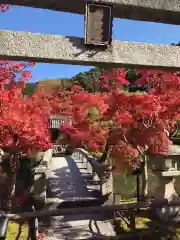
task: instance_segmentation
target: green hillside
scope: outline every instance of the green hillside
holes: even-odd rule
[[[65,89],[71,89],[72,84],[74,83],[79,85],[90,92],[93,92],[98,90],[99,88],[98,83],[101,69],[99,68],[93,68],[88,71],[85,72],[81,72],[75,76],[69,79],[61,78],[53,79],[49,79],[41,80],[35,83],[27,83],[24,91],[24,95],[29,96],[33,94],[35,90],[40,88],[45,89],[57,89],[57,88],[61,91],[63,91]]]
[[[36,86],[36,83],[27,83],[25,88],[24,91],[24,95],[29,96],[33,94],[35,90]]]

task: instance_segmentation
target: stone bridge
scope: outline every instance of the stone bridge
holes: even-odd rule
[[[96,160],[83,149],[75,149],[72,155],[58,154],[52,155],[52,150],[48,151],[45,157],[47,161],[43,161],[36,171],[36,181],[37,183],[36,188],[37,198],[45,199],[45,209],[74,208],[78,207],[99,206],[106,204],[111,199],[112,187],[111,175],[109,170],[108,165],[99,165]],[[101,235],[111,236],[116,235],[109,220],[110,216],[106,214],[83,214],[79,213],[79,215],[65,216],[52,217],[40,223],[40,229],[45,230],[47,239],[86,239]]]

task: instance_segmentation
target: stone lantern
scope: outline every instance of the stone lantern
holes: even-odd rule
[[[180,161],[180,146],[174,145],[169,145],[169,152],[167,156],[149,156],[148,167],[149,169],[150,167],[153,173],[157,178],[158,179],[156,187],[154,190],[154,200],[158,202],[159,201],[167,200],[170,204],[171,201],[179,201],[180,203],[180,198],[177,193],[175,189],[175,177],[176,177],[180,176],[180,172],[178,169],[178,161]],[[161,220],[164,221],[176,221],[174,222],[180,221],[180,206],[165,206],[160,208],[156,209],[156,213]]]

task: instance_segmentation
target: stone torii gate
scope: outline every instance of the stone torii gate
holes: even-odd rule
[[[37,34],[26,32],[0,31],[0,58],[5,59],[20,60],[42,62],[82,65],[87,65],[102,66],[106,67],[110,66],[142,67],[161,68],[179,70],[180,66],[180,48],[175,46],[150,44],[151,43],[137,43],[117,41],[112,41],[112,46],[104,51],[98,49],[94,50],[89,50],[84,44],[84,39],[76,37],[66,37],[57,35]],[[95,3],[101,2],[113,4],[114,9],[113,11],[114,17],[133,19],[138,20],[159,22],[175,24],[180,24],[180,20],[179,16],[180,12],[180,4],[179,0],[148,0],[144,1],[140,0],[94,0]],[[64,1],[54,0],[0,0],[0,4],[10,4],[62,11],[84,14],[86,0],[73,0],[75,1],[68,0]]]
[[[27,32],[19,32],[0,30],[0,59],[5,59],[31,61],[50,63],[97,66],[110,67],[129,67],[158,68],[170,70],[180,70],[180,48],[177,46],[152,44],[148,43],[139,43],[116,41],[112,41],[112,45],[103,50],[99,48],[93,49],[89,49],[84,43],[84,39],[82,38],[45,34],[38,34]],[[104,0],[103,2],[114,6],[113,17],[120,18],[135,19],[133,20],[160,22],[180,25],[180,0],[175,0]],[[0,0],[0,4],[8,4],[61,11],[81,14],[85,14],[85,8],[86,0],[42,0]],[[94,0],[95,3],[101,3],[102,1]]]

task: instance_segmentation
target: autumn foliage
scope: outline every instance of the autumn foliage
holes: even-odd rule
[[[29,152],[49,149],[50,145],[48,125],[47,118],[44,117],[44,114],[39,106],[34,107],[30,98],[25,98],[23,95],[23,90],[27,81],[31,79],[31,74],[28,67],[32,67],[35,63],[24,64],[26,63],[20,63],[9,61],[1,61],[0,64],[0,113],[1,117],[0,122],[0,146],[3,147],[8,146],[13,144],[13,136],[16,135],[18,136],[20,150],[24,152]]]
[[[22,97],[22,90],[25,80],[30,78],[29,73],[24,69],[28,66],[10,62],[2,62],[0,65],[1,76],[0,80],[1,90],[0,94],[1,100],[1,128],[6,129],[1,132],[0,139],[3,145],[8,142],[9,134],[7,130],[7,125],[12,126],[11,131],[19,135],[22,149],[32,149],[36,146],[38,148],[46,148],[50,146],[47,119],[52,115],[61,115],[70,116],[73,121],[73,125],[64,124],[60,129],[66,136],[67,141],[75,146],[87,148],[93,151],[102,152],[107,144],[110,145],[111,155],[115,162],[117,167],[123,165],[136,167],[139,163],[140,155],[139,148],[146,150],[148,154],[162,155],[167,154],[170,142],[169,135],[174,128],[180,111],[180,98],[179,94],[180,78],[176,73],[146,69],[140,70],[136,69],[136,78],[134,82],[128,80],[127,76],[128,70],[120,68],[114,69],[110,71],[103,72],[100,79],[101,83],[101,92],[91,93],[76,85],[69,91],[65,91],[53,90],[48,92],[41,90],[37,91],[33,96],[26,99]],[[144,86],[147,90],[146,92],[131,92],[123,90],[123,86],[132,87]],[[10,7],[6,5],[1,5],[1,11],[5,11]],[[10,87],[7,89],[3,89],[4,84],[8,83]],[[20,75],[18,83],[14,80]]]
[[[44,117],[44,114],[41,109],[39,105],[34,107],[32,99],[28,99],[24,98],[23,94],[23,90],[27,81],[31,79],[31,73],[29,69],[34,66],[34,63],[27,63],[8,61],[0,61],[0,113],[1,117],[0,122],[0,147],[6,147],[13,144],[14,136],[18,136],[18,140],[19,142],[18,146],[20,151],[25,152],[35,152],[48,149],[51,145],[49,135],[48,123],[48,119]],[[0,4],[0,12],[6,12],[11,6],[7,4]]]
[[[59,100],[66,98],[65,104],[66,108],[58,113],[66,115],[71,115],[73,122],[72,126],[61,126],[61,131],[66,135],[68,140],[75,146],[83,147],[93,151],[102,152],[107,142],[110,146],[111,150],[111,154],[118,168],[123,165],[136,167],[139,163],[140,155],[139,148],[146,149],[148,154],[165,155],[168,151],[168,147],[170,143],[169,137],[169,133],[176,123],[179,112],[180,101],[179,94],[179,77],[173,73],[168,73],[163,71],[137,70],[139,77],[135,84],[138,85],[145,85],[149,88],[147,92],[138,92],[132,93],[122,90],[121,85],[125,83],[125,73],[123,69],[118,70],[121,76],[113,81],[111,73],[110,78],[111,83],[108,82],[108,76],[101,79],[106,85],[106,91],[99,93],[89,93],[76,85],[70,92],[63,92]]]
[[[61,130],[66,136],[68,141],[75,146],[79,146],[87,148],[93,151],[102,151],[107,143],[110,145],[112,157],[116,160],[116,165],[123,163],[135,166],[139,163],[139,146],[143,149],[147,149],[148,154],[167,154],[169,142],[169,134],[176,124],[180,108],[179,92],[180,78],[177,74],[169,72],[153,70],[141,69],[136,70],[137,78],[133,85],[138,86],[144,86],[149,90],[143,93],[130,93],[122,89],[122,86],[129,86],[133,84],[127,80],[127,70],[120,68],[113,69],[102,73],[100,78],[102,89],[101,93],[89,93],[82,88],[75,85],[71,91],[58,91],[54,90],[48,93],[42,90],[37,91],[32,97],[25,99],[22,94],[22,90],[26,81],[31,78],[30,72],[26,70],[29,65],[5,61],[0,61],[0,102],[1,106],[0,111],[1,116],[0,125],[1,129],[0,136],[0,145],[10,144],[12,134],[18,134],[21,148],[25,150],[45,149],[50,146],[47,119],[52,115],[61,115],[70,116],[73,121],[72,125],[65,124],[61,126]],[[2,4],[0,7],[0,11],[4,12],[8,10],[10,6]],[[9,84],[8,89],[4,89],[4,84]]]
[[[83,147],[92,151],[103,152],[106,144],[110,144],[111,154],[115,162],[117,167],[123,165],[136,167],[139,163],[139,147],[143,149],[147,149],[148,154],[167,154],[169,142],[170,144],[168,133],[174,128],[179,112],[179,75],[172,73],[168,73],[161,71],[137,70],[139,77],[134,84],[138,85],[146,85],[149,91],[132,93],[123,90],[121,86],[125,83],[126,72],[123,69],[119,70],[120,76],[113,81],[112,74],[108,83],[108,77],[101,79],[102,84],[106,83],[106,90],[103,92],[90,93],[77,85],[74,85],[70,91],[65,91],[53,90],[48,92],[44,90],[38,90],[33,96],[25,98],[22,93],[26,80],[31,78],[30,72],[26,70],[30,64],[21,64],[8,61],[1,63],[1,77],[0,82],[1,88],[0,92],[1,106],[0,110],[1,114],[0,127],[1,125],[0,142],[1,146],[8,145],[12,140],[12,135],[16,133],[19,137],[21,151],[36,151],[49,148],[51,144],[49,139],[48,118],[53,115],[59,115],[70,116],[73,121],[73,125],[63,124],[60,129],[65,135],[68,143],[76,147]],[[4,88],[5,84],[9,84],[8,88]]]

